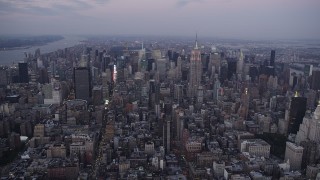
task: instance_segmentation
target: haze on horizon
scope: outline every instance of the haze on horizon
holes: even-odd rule
[[[50,34],[59,34],[64,35],[68,34],[77,35],[81,34],[94,35],[145,35],[194,36],[196,32],[203,37],[231,38],[248,39],[320,39],[320,0],[67,0],[0,0],[0,35],[25,34],[35,35]]]

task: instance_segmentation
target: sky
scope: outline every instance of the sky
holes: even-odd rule
[[[0,0],[0,35],[19,34],[41,35],[46,34],[73,35],[148,35],[173,36],[195,36],[196,32],[201,37],[231,38],[246,39],[320,39],[320,0]]]

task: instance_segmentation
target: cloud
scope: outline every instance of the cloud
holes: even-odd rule
[[[68,13],[70,14],[75,13],[78,11],[86,10],[87,9],[91,9],[99,5],[104,4],[110,1],[111,0],[103,0],[105,1],[99,0],[92,1],[78,0],[67,1],[63,0],[48,1],[36,0],[14,0],[8,1],[4,0],[0,0],[0,13],[2,14],[6,14],[8,15],[16,13],[23,14],[39,15],[48,16],[53,16],[58,15],[62,13]]]
[[[188,5],[189,4],[193,3],[197,3],[204,2],[204,0],[178,0],[176,4],[176,7],[184,7]]]

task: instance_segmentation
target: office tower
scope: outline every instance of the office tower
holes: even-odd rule
[[[108,99],[109,97],[109,85],[107,85],[111,83],[111,74],[110,69],[107,69],[107,72],[103,73],[102,73],[101,77],[102,75],[102,95],[104,100]]]
[[[147,62],[148,63],[147,67],[147,71],[150,71],[155,70],[155,59],[148,59]]]
[[[125,70],[126,64],[125,57],[123,56],[119,57],[121,58],[117,58],[117,64],[116,68],[117,72],[117,78],[116,76],[117,82],[121,82],[125,81]]]
[[[102,89],[103,90],[102,86],[94,86],[92,92],[92,103],[95,105],[101,105],[103,102],[103,95],[102,91],[103,93]]]
[[[18,64],[19,68],[19,82],[22,83],[27,83],[29,82],[28,69],[28,64],[26,63],[20,63]]]
[[[201,52],[201,57],[202,71],[204,72],[208,72],[208,68],[209,64],[210,56],[206,54],[202,53]]]
[[[314,90],[310,89],[305,93],[305,97],[307,98],[307,109],[314,109],[315,107],[316,100],[317,98],[316,99],[317,92]]]
[[[308,166],[307,165],[315,164],[317,159],[318,154],[317,153],[318,150],[317,149],[318,143],[314,142],[316,141],[312,141],[306,140],[308,141],[302,141],[300,145],[303,147],[303,151],[302,164],[302,169],[304,169]]]
[[[0,86],[6,86],[8,84],[8,80],[7,71],[4,69],[0,69]]]
[[[174,109],[173,119],[174,117],[174,122],[175,124],[174,125],[175,129],[173,133],[177,141],[181,141],[182,139],[182,134],[184,127],[184,120],[183,115],[184,117],[184,113],[181,109],[177,109],[175,111]]]
[[[197,90],[197,103],[202,104],[203,103],[204,95],[204,90],[203,86],[200,85]]]
[[[246,87],[245,89],[241,96],[241,105],[239,109],[239,113],[241,117],[245,120],[247,119],[249,108],[249,97],[248,90]]]
[[[142,46],[141,50],[138,51],[138,71],[145,71],[146,69],[147,64],[146,57],[146,51],[144,47],[143,48],[143,44],[142,42]]]
[[[304,75],[307,77],[312,75],[313,69],[313,65],[307,64],[304,66]]]
[[[106,72],[106,68],[107,69],[109,64],[111,61],[111,57],[108,55],[104,55],[102,59],[101,66],[101,70],[102,72]]]
[[[168,50],[167,53],[167,57],[168,55],[169,60],[173,60],[173,51],[172,50]]]
[[[254,65],[250,66],[249,71],[249,75],[251,79],[252,83],[253,82],[257,79],[259,75],[259,71],[257,66],[252,66]]]
[[[156,90],[155,81],[156,80],[152,79],[150,80],[149,81],[149,89],[148,87],[149,91],[149,107],[154,108],[156,108],[153,106],[157,105],[155,103],[155,94]]]
[[[215,103],[217,103],[219,99],[220,84],[220,82],[218,78],[218,76],[216,73],[215,77],[216,75],[213,88],[213,99]]]
[[[179,84],[175,84],[174,87],[174,99],[178,101],[179,103],[182,102],[183,98],[183,85]]]
[[[89,65],[90,60],[89,59],[89,55],[83,54],[85,55],[82,55],[80,60],[79,63],[79,67],[88,67]]]
[[[315,70],[313,71],[312,72],[311,85],[311,89],[316,90],[320,90],[320,70]]]
[[[89,68],[83,67],[77,67],[79,68],[74,68],[74,72],[73,81],[74,81],[75,97],[77,99],[82,99],[88,101],[86,102],[90,102],[91,98],[91,77]]]
[[[289,109],[289,117],[288,122],[289,120],[288,129],[288,134],[292,133],[295,134],[298,132],[300,124],[301,124],[305,115],[307,102],[307,98],[303,97],[298,97],[297,91],[295,95],[295,96],[291,98]]]
[[[158,59],[156,60],[157,70],[159,73],[160,80],[164,80],[166,77],[166,68],[167,70],[166,65],[166,59]]]
[[[275,50],[271,50],[270,64],[270,66],[274,66],[275,64]]]
[[[177,60],[177,65],[175,70],[176,70],[175,74],[176,72],[176,79],[177,81],[181,80],[182,76],[182,59],[180,55]]]
[[[171,149],[170,148],[171,136],[170,127],[171,121],[167,120],[165,122],[164,120],[163,127],[163,142],[164,140],[163,145],[164,145],[166,149],[166,153],[170,153]]]
[[[242,51],[243,50],[239,50],[237,60],[237,69],[236,70],[237,74],[241,74],[242,76],[243,71],[244,57]]]
[[[220,82],[223,84],[225,80],[229,79],[228,78],[228,62],[225,60],[223,60],[221,64],[220,75]]]
[[[195,46],[191,53],[190,64],[189,82],[188,93],[188,97],[194,97],[199,85],[200,85],[202,72],[201,53],[199,48],[198,47],[197,37],[196,39]]]
[[[289,159],[290,166],[290,170],[294,171],[297,170],[301,170],[301,166],[303,154],[303,147],[302,147],[290,142],[286,142],[285,159],[285,161],[288,161]]]
[[[228,63],[227,75],[228,73],[227,77],[230,81],[232,77],[236,74],[237,70],[237,63],[236,59],[230,59],[226,62]]]
[[[213,75],[216,73],[220,74],[218,73],[220,73],[220,69],[221,59],[219,53],[216,52],[212,52],[210,55],[209,68],[210,69],[208,69],[212,76]]]
[[[38,73],[39,71],[39,75],[38,82],[41,84],[49,83],[49,77],[48,72],[46,68],[39,68]]]

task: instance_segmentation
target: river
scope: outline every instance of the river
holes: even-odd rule
[[[41,53],[42,54],[51,52],[55,51],[59,49],[63,49],[69,47],[71,47],[80,43],[82,43],[79,41],[85,40],[85,38],[77,36],[64,36],[64,39],[57,41],[45,44],[46,45],[37,46],[33,46],[29,48],[25,49],[18,49],[10,50],[0,51],[0,65],[10,65],[14,62],[16,63],[23,60],[24,58],[24,52],[30,53],[34,54],[35,50],[39,48]]]

